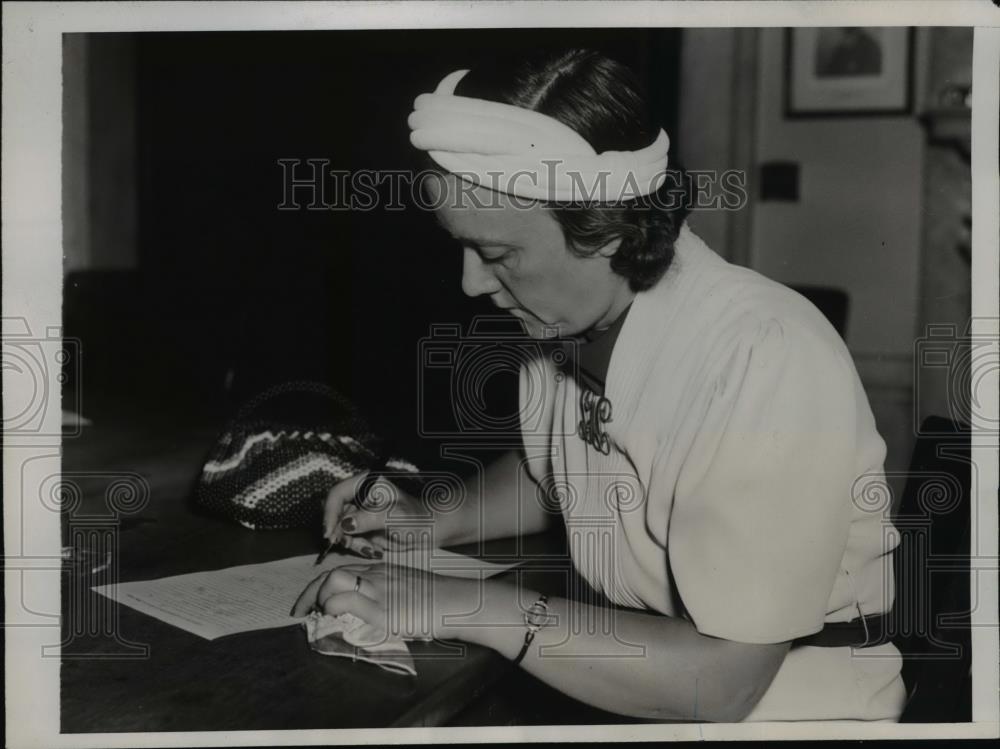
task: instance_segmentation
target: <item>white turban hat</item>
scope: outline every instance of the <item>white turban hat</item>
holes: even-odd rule
[[[652,144],[638,151],[606,151],[600,154],[577,132],[552,117],[527,109],[497,102],[455,95],[453,90],[468,70],[458,70],[445,77],[434,92],[417,96],[408,123],[411,129],[411,144],[427,153],[442,168],[483,187],[524,198],[560,202],[591,202],[614,203],[654,193],[665,181],[670,139],[662,129]]]

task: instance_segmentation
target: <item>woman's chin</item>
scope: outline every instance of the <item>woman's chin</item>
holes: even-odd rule
[[[555,339],[560,337],[561,333],[560,326],[541,322],[540,321],[522,318],[524,326],[529,336],[536,339]]]
[[[561,334],[561,326],[558,324],[547,323],[526,310],[518,307],[506,309],[506,312],[520,321],[526,332],[530,337],[538,339],[550,339],[559,337]]]

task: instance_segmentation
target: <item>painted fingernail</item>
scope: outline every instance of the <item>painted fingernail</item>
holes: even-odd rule
[[[370,559],[375,557],[373,551],[371,547],[362,547],[360,553],[365,557]]]
[[[374,558],[378,559],[382,559],[384,557],[384,553],[380,550],[375,550],[374,553]]]
[[[350,517],[345,517],[341,522],[341,526],[344,530],[348,532],[352,532],[356,530],[356,524],[354,518]]]

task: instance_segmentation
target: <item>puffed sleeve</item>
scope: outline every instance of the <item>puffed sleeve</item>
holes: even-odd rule
[[[856,398],[853,366],[826,335],[799,322],[764,321],[724,350],[708,384],[713,390],[678,477],[669,524],[667,550],[676,589],[687,614],[700,633],[746,643],[780,642],[813,633],[822,628],[827,605],[845,548],[848,531],[855,455]]]

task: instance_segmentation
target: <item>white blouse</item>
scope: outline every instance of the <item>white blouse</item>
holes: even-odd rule
[[[555,365],[552,354],[539,357],[521,369],[521,423],[529,473],[563,514],[575,567],[590,585],[617,604],[689,619],[701,634],[750,643],[777,643],[816,633],[827,622],[840,622],[889,610],[893,599],[891,552],[898,539],[890,520],[883,470],[885,451],[854,364],[840,337],[818,310],[797,293],[754,272],[725,262],[685,226],[677,242],[674,262],[657,286],[636,296],[615,345],[605,385],[607,404],[584,393],[570,367]],[[899,717],[904,698],[899,651],[888,644],[865,650],[794,646],[749,720],[893,720]]]

